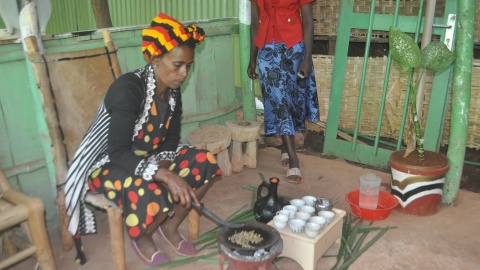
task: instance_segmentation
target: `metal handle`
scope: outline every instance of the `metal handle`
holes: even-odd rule
[[[197,205],[193,200],[191,204],[191,205],[200,212],[204,213],[205,215],[209,217],[214,221],[224,226],[226,226],[232,228],[240,228],[245,226],[245,224],[243,223],[232,223],[225,220],[221,218],[206,208],[205,208],[203,203],[200,203],[200,205]]]

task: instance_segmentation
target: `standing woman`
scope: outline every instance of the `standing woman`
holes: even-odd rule
[[[82,264],[86,262],[79,236],[96,232],[95,220],[91,211],[85,207],[85,195],[87,191],[100,193],[123,210],[123,217],[132,248],[142,261],[150,266],[168,262],[168,258],[155,246],[152,236],[156,234],[179,254],[186,256],[194,256],[197,252],[193,244],[178,232],[179,225],[185,218],[192,202],[199,203],[211,184],[213,178],[221,172],[212,153],[187,146],[179,147],[182,106],[180,86],[184,83],[193,64],[195,48],[205,37],[204,31],[196,25],[184,25],[161,12],[152,22],[150,27],[142,31],[142,51],[149,64],[143,67],[123,75],[113,82],[99,106],[96,117],[84,137],[69,168],[65,188],[67,213],[70,217],[69,230],[74,236],[78,254],[76,259]]]
[[[305,120],[319,121],[319,110],[317,92],[312,60],[313,34],[313,15],[312,8],[314,0],[251,0],[251,38],[250,61],[247,72],[251,79],[259,78],[263,97],[265,114],[264,119],[264,129],[266,135],[281,135],[283,143],[282,147],[281,164],[289,167],[286,180],[291,183],[302,183],[303,179],[301,175],[299,162],[295,149],[294,136],[296,132],[305,130]],[[258,75],[256,72],[258,62]]]

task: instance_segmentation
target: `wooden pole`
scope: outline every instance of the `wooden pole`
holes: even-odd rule
[[[106,28],[112,27],[112,24],[109,9],[108,0],[91,0],[91,3],[94,15],[96,25],[97,29]]]
[[[52,152],[54,160],[55,174],[57,184],[62,184],[66,178],[67,170],[67,160],[65,148],[59,127],[60,125],[56,114],[55,103],[51,93],[46,69],[44,65],[42,56],[39,51],[36,39],[34,36],[29,36],[24,39],[25,45],[29,59],[32,63],[33,68],[41,95],[42,95],[43,107],[47,121],[48,130],[52,143]],[[72,235],[67,232],[69,231],[62,229],[67,227],[69,218],[66,215],[64,201],[65,194],[59,190],[57,192],[57,197],[55,201],[59,208],[60,223],[61,229],[63,249],[65,251],[72,249],[73,245]]]
[[[112,254],[113,261],[115,270],[126,270],[125,258],[124,237],[123,220],[122,211],[118,210],[114,207],[104,206],[108,214],[108,220],[110,229]]]

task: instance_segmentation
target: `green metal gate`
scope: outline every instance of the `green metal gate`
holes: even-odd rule
[[[365,82],[368,77],[369,65],[369,52],[373,31],[388,31],[392,24],[407,33],[415,33],[416,42],[423,29],[423,12],[424,0],[419,1],[418,16],[399,16],[400,0],[396,0],[395,14],[375,14],[376,0],[372,0],[371,4],[370,13],[354,13],[354,1],[348,0],[342,0],[340,10],[335,54],[326,131],[325,135],[324,154],[328,156],[334,156],[359,163],[381,168],[387,168],[390,155],[392,151],[402,148],[403,129],[406,119],[407,106],[404,107],[401,125],[397,134],[388,140],[382,139],[382,125],[385,125],[385,107],[387,91],[391,85],[389,81],[392,64],[390,52],[387,59],[384,70],[379,71],[385,73],[383,81],[383,89],[377,89],[381,94],[381,101],[376,104],[369,103],[369,96],[365,94]],[[425,149],[438,151],[442,134],[442,129],[448,102],[451,69],[434,75],[428,108],[428,116],[423,127],[425,131]],[[345,98],[344,90],[349,81],[345,79],[348,75],[347,66],[349,43],[352,29],[367,29],[365,52],[361,74],[360,88],[354,94],[359,97],[354,107],[349,110],[341,109]],[[446,0],[443,18],[434,18],[432,34],[438,36],[440,40],[449,45],[453,44],[453,37],[446,38],[446,30],[452,32],[455,26],[456,0]],[[348,131],[352,134],[352,141],[337,138],[338,130],[345,131],[340,120],[345,118],[354,119],[354,127]],[[374,123],[368,124],[375,131],[369,135],[362,133],[362,125],[366,114],[361,112],[367,109],[379,118]],[[365,138],[370,139],[371,143],[361,143],[358,138]]]

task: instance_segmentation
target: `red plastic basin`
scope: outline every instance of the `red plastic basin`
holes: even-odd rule
[[[384,191],[380,191],[379,194],[377,209],[369,209],[363,208],[359,206],[359,192],[360,194],[359,188],[355,190],[351,191],[346,195],[345,199],[350,205],[352,211],[354,215],[363,219],[368,220],[382,220],[387,218],[391,212],[393,208],[395,208],[398,204],[397,200],[394,196],[389,193]]]

